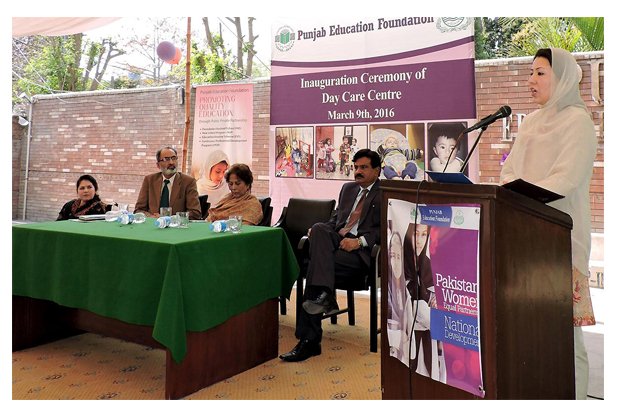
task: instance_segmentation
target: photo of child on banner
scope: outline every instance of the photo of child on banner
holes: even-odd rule
[[[353,165],[352,160],[353,156],[360,147],[359,142],[366,146],[368,130],[367,125],[347,126],[320,126],[316,127],[316,136],[315,140],[316,156],[316,171],[315,178],[320,179],[343,180],[349,180],[353,179]]]
[[[467,133],[460,135],[466,127],[466,123],[456,122],[443,122],[439,123],[433,123],[428,125],[428,160],[429,158],[428,170],[438,172],[460,172],[461,169],[468,152],[468,142]],[[468,168],[463,172],[468,176]]]
[[[313,178],[313,135],[314,131],[313,127],[299,127],[291,128],[281,127],[275,130],[276,155],[275,166],[275,177],[282,177]]]
[[[371,149],[377,151],[382,160],[382,170],[381,179],[405,180],[422,180],[424,176],[424,153],[423,149],[424,137],[424,125],[419,123],[415,124],[382,125],[372,127],[371,136]]]
[[[414,203],[389,198],[388,207],[389,299],[389,312],[387,321],[388,339],[392,357],[396,357],[419,374],[483,397],[481,358],[480,351],[478,286],[479,226],[480,206],[430,205],[419,205],[418,211]],[[414,327],[413,336],[405,336],[400,332],[391,334],[391,329],[401,329],[396,310],[400,302],[397,298],[398,283],[404,281],[410,300],[410,306],[403,306],[410,314],[410,327]],[[397,242],[404,234],[403,249],[403,273],[392,262],[397,260]],[[406,364],[405,353],[406,347],[402,348],[401,337],[409,338],[410,359]]]

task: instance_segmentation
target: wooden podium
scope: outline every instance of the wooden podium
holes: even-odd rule
[[[417,192],[418,182],[382,180],[382,242],[387,241],[387,208],[389,199],[397,199],[422,204],[481,204],[479,251],[479,300],[482,370],[485,399],[575,399],[572,309],[570,217],[558,210],[529,198],[498,186],[486,185],[446,184],[423,182]],[[386,243],[382,243],[382,310],[381,379],[383,399],[482,399],[469,393],[413,372],[396,358],[390,356],[386,327],[388,300],[388,251]]]

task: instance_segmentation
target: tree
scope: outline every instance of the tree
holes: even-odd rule
[[[157,48],[160,43],[164,41],[168,41],[180,46],[184,44],[184,35],[180,29],[182,18],[148,18],[147,20],[151,25],[151,34],[139,33],[135,28],[131,37],[124,45],[145,58],[149,63],[142,73],[148,77],[147,83],[151,85],[159,85],[170,80],[167,77],[163,77],[163,69],[166,62],[160,59],[157,53]],[[135,72],[138,68],[127,68],[131,72]]]
[[[248,17],[247,24],[247,39],[243,34],[240,17],[228,17],[227,20],[231,22],[235,28],[236,44],[236,55],[232,57],[232,52],[226,49],[223,38],[223,28],[221,22],[219,25],[219,33],[214,33],[210,30],[208,18],[203,16],[202,20],[204,25],[206,37],[209,49],[214,56],[225,63],[224,79],[221,80],[248,78],[253,76],[253,63],[254,57],[257,53],[254,47],[254,43],[259,35],[254,35],[253,24],[255,17]],[[244,54],[245,56],[245,65],[244,62]]]
[[[112,41],[109,37],[105,39],[102,39],[101,43],[92,43],[89,48],[87,55],[88,56],[87,65],[84,72],[84,85],[88,85],[88,81],[90,77],[91,72],[95,69],[94,75],[90,85],[89,90],[93,91],[99,88],[102,84],[102,80],[105,73],[111,60],[126,53],[125,52],[117,48],[117,42]]]
[[[100,87],[104,73],[110,61],[124,53],[116,47],[116,43],[108,39],[102,39],[98,42],[84,41],[83,33],[73,35],[49,37],[43,36],[36,36],[13,39],[13,55],[21,58],[13,61],[14,95],[19,95],[22,91],[30,95],[69,91],[95,90]],[[30,44],[38,47],[26,47]],[[85,67],[81,66],[84,60]]]
[[[475,37],[476,59],[486,59],[533,55],[537,49],[548,47],[559,47],[574,52],[603,50],[604,44],[603,17],[527,17],[505,18],[482,18],[475,18]]]
[[[216,83],[221,82],[227,79],[240,79],[229,77],[226,68],[228,64],[219,56],[206,50],[201,50],[196,42],[193,42],[191,50],[191,56],[190,79],[191,83],[201,84],[210,83]],[[185,65],[179,64],[172,67],[168,75],[168,81],[173,82],[184,83],[186,75],[186,69]]]
[[[533,55],[539,48],[556,47],[573,52],[603,50],[603,17],[572,18],[568,17],[533,17],[531,18],[523,18],[523,28],[514,35],[508,49],[508,56],[524,56]],[[514,25],[519,18],[502,18],[503,26]]]
[[[475,49],[476,59],[491,59],[508,57],[509,47],[513,37],[522,27],[525,21],[520,18],[510,22],[510,24],[504,25],[500,18],[495,18],[477,17],[474,22],[476,43]]]

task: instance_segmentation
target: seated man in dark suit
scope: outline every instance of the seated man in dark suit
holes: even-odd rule
[[[135,206],[134,213],[143,212],[148,216],[157,218],[160,214],[160,207],[172,207],[172,214],[187,211],[190,219],[202,219],[195,178],[177,171],[177,151],[172,147],[167,146],[158,150],[156,154],[157,166],[160,172],[145,176]]]
[[[381,160],[379,154],[369,149],[361,149],[353,156],[354,170],[354,182],[349,182],[343,185],[339,197],[337,210],[329,222],[314,224],[310,231],[310,262],[307,273],[305,298],[297,325],[295,334],[299,341],[292,351],[279,356],[282,360],[290,362],[301,361],[321,353],[322,326],[321,322],[323,313],[339,310],[334,295],[335,277],[347,279],[356,275],[361,275],[369,269],[371,258],[371,247],[380,243],[380,205],[379,176],[381,169]]]

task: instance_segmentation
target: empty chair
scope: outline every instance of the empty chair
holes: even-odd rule
[[[273,207],[271,205],[271,197],[267,196],[263,197],[257,197],[261,204],[263,213],[263,217],[260,223],[258,223],[258,226],[271,226],[271,220],[273,211]]]

